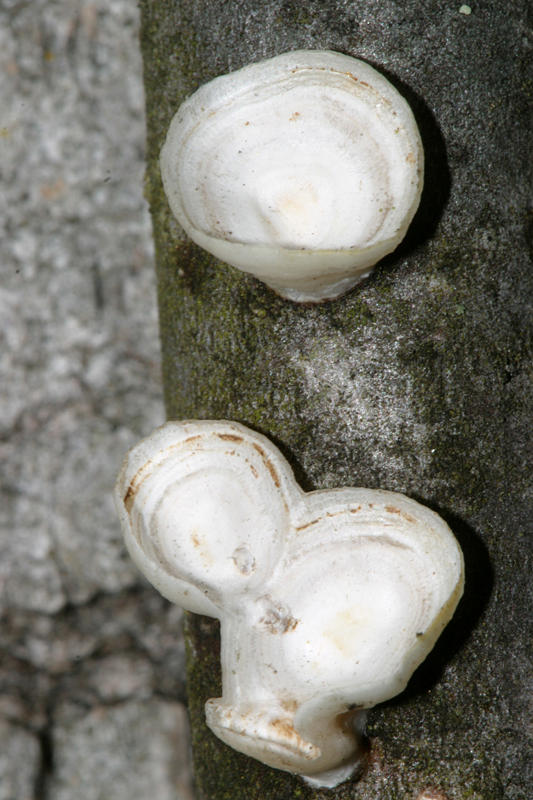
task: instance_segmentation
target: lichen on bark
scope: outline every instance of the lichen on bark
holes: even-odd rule
[[[360,781],[345,783],[333,791],[313,790],[293,776],[272,770],[227,748],[205,728],[203,702],[219,692],[217,625],[210,620],[190,617],[187,628],[189,697],[199,797],[214,800],[309,798],[401,800],[433,795],[451,800],[525,800],[529,796],[526,693],[529,652],[527,598],[532,592],[525,564],[530,555],[528,489],[531,321],[528,312],[532,281],[527,236],[528,112],[533,77],[526,42],[526,3],[489,1],[465,16],[455,7],[431,0],[422,7],[415,0],[353,3],[314,0],[305,4],[275,0],[211,3],[206,0],[142,0],[143,48],[148,124],[148,163],[146,189],[154,223],[167,412],[170,418],[224,418],[237,420],[270,436],[289,459],[304,489],[357,485],[402,491],[443,514],[460,540],[466,558],[466,592],[455,618],[404,694],[369,713],[369,765]],[[426,156],[426,183],[421,208],[403,245],[377,268],[371,278],[343,298],[317,306],[299,306],[283,300],[257,281],[217,261],[187,241],[170,214],[161,186],[157,158],[170,118],[184,98],[205,81],[257,59],[300,47],[335,49],[366,60],[388,75],[411,103],[422,132]]]

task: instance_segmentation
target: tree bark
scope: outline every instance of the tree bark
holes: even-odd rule
[[[436,509],[448,522],[462,545],[466,562],[466,592],[454,619],[402,695],[369,713],[370,758],[364,775],[331,791],[311,789],[295,776],[268,768],[227,748],[204,726],[204,701],[220,694],[218,629],[215,621],[190,615],[187,624],[189,697],[198,796],[210,800],[284,800],[292,797],[373,800],[420,798],[527,800],[530,753],[527,746],[528,617],[531,493],[527,488],[531,469],[528,339],[530,335],[531,266],[528,257],[527,223],[529,103],[533,80],[526,36],[526,1],[484,1],[468,7],[431,0],[376,1],[213,0],[142,0],[142,36],[148,121],[147,195],[152,211],[156,246],[165,389],[168,418],[235,419],[269,436],[288,457],[304,489],[357,485],[401,491]],[[188,241],[171,215],[160,182],[158,155],[170,120],[180,103],[203,82],[253,61],[297,48],[334,49],[366,60],[386,75],[410,102],[422,133],[426,157],[426,183],[421,206],[404,243],[363,284],[341,299],[313,307],[282,300],[260,282],[219,262]]]

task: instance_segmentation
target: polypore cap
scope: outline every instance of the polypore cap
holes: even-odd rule
[[[172,121],[161,154],[161,175],[171,209],[188,235],[198,244],[225,262],[256,276],[284,296],[294,301],[317,301],[341,295],[368,274],[374,264],[397,247],[404,236],[418,206],[423,182],[423,150],[417,126],[408,104],[387,79],[363,61],[331,51],[300,51],[283,54],[211,80],[182,104]]]
[[[463,590],[463,563],[460,548],[445,522],[433,512],[401,494],[377,490],[350,488],[304,493],[296,483],[288,463],[271,441],[239,424],[225,421],[191,421],[165,424],[129,452],[116,484],[115,498],[127,546],[135,563],[164,596],[189,610],[219,618],[221,625],[222,697],[207,701],[206,716],[210,729],[227,744],[271,766],[303,775],[318,785],[334,786],[352,773],[360,755],[357,729],[364,710],[401,692],[450,619]]]

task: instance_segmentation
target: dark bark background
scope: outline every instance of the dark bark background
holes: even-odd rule
[[[531,695],[528,691],[530,656],[531,453],[530,352],[532,279],[527,235],[531,153],[529,144],[533,79],[526,1],[473,2],[470,15],[460,3],[381,0],[304,2],[289,0],[157,0],[142,0],[142,37],[148,122],[147,192],[155,230],[166,401],[169,418],[222,418],[238,420],[271,437],[289,459],[304,489],[357,485],[401,491],[437,510],[452,525],[466,558],[466,591],[456,616],[403,695],[369,712],[369,766],[359,782],[347,782],[333,791],[312,790],[295,777],[268,768],[227,748],[206,729],[203,714],[204,700],[220,693],[217,624],[192,615],[187,621],[189,698],[199,798],[214,800],[280,800],[302,798],[525,800],[531,797]],[[421,129],[426,155],[426,186],[419,211],[404,243],[361,285],[341,299],[318,306],[300,306],[281,299],[256,280],[220,263],[188,241],[170,214],[161,186],[157,158],[171,117],[185,97],[207,80],[256,60],[296,48],[332,49],[367,60],[385,74],[409,100]]]

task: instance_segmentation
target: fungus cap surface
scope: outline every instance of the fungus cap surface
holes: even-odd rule
[[[293,51],[219,77],[203,86],[182,104],[171,123],[161,154],[161,174],[171,209],[188,235],[199,245],[226,262],[261,279],[285,297],[298,301],[315,301],[338,296],[367,275],[375,263],[399,245],[418,206],[423,182],[423,149],[414,117],[406,101],[385,77],[364,62],[332,51]]]
[[[213,732],[227,744],[271,766],[301,774],[319,785],[334,786],[354,770],[360,756],[357,728],[364,710],[401,692],[450,619],[463,591],[463,562],[460,548],[446,523],[435,512],[400,494],[378,490],[347,488],[304,493],[296,483],[290,467],[277,448],[264,437],[235,422],[191,421],[165,424],[129,452],[116,485],[115,498],[129,552],[140,569],[165,597],[189,610],[219,618],[221,622],[222,697],[206,702],[206,719]]]

